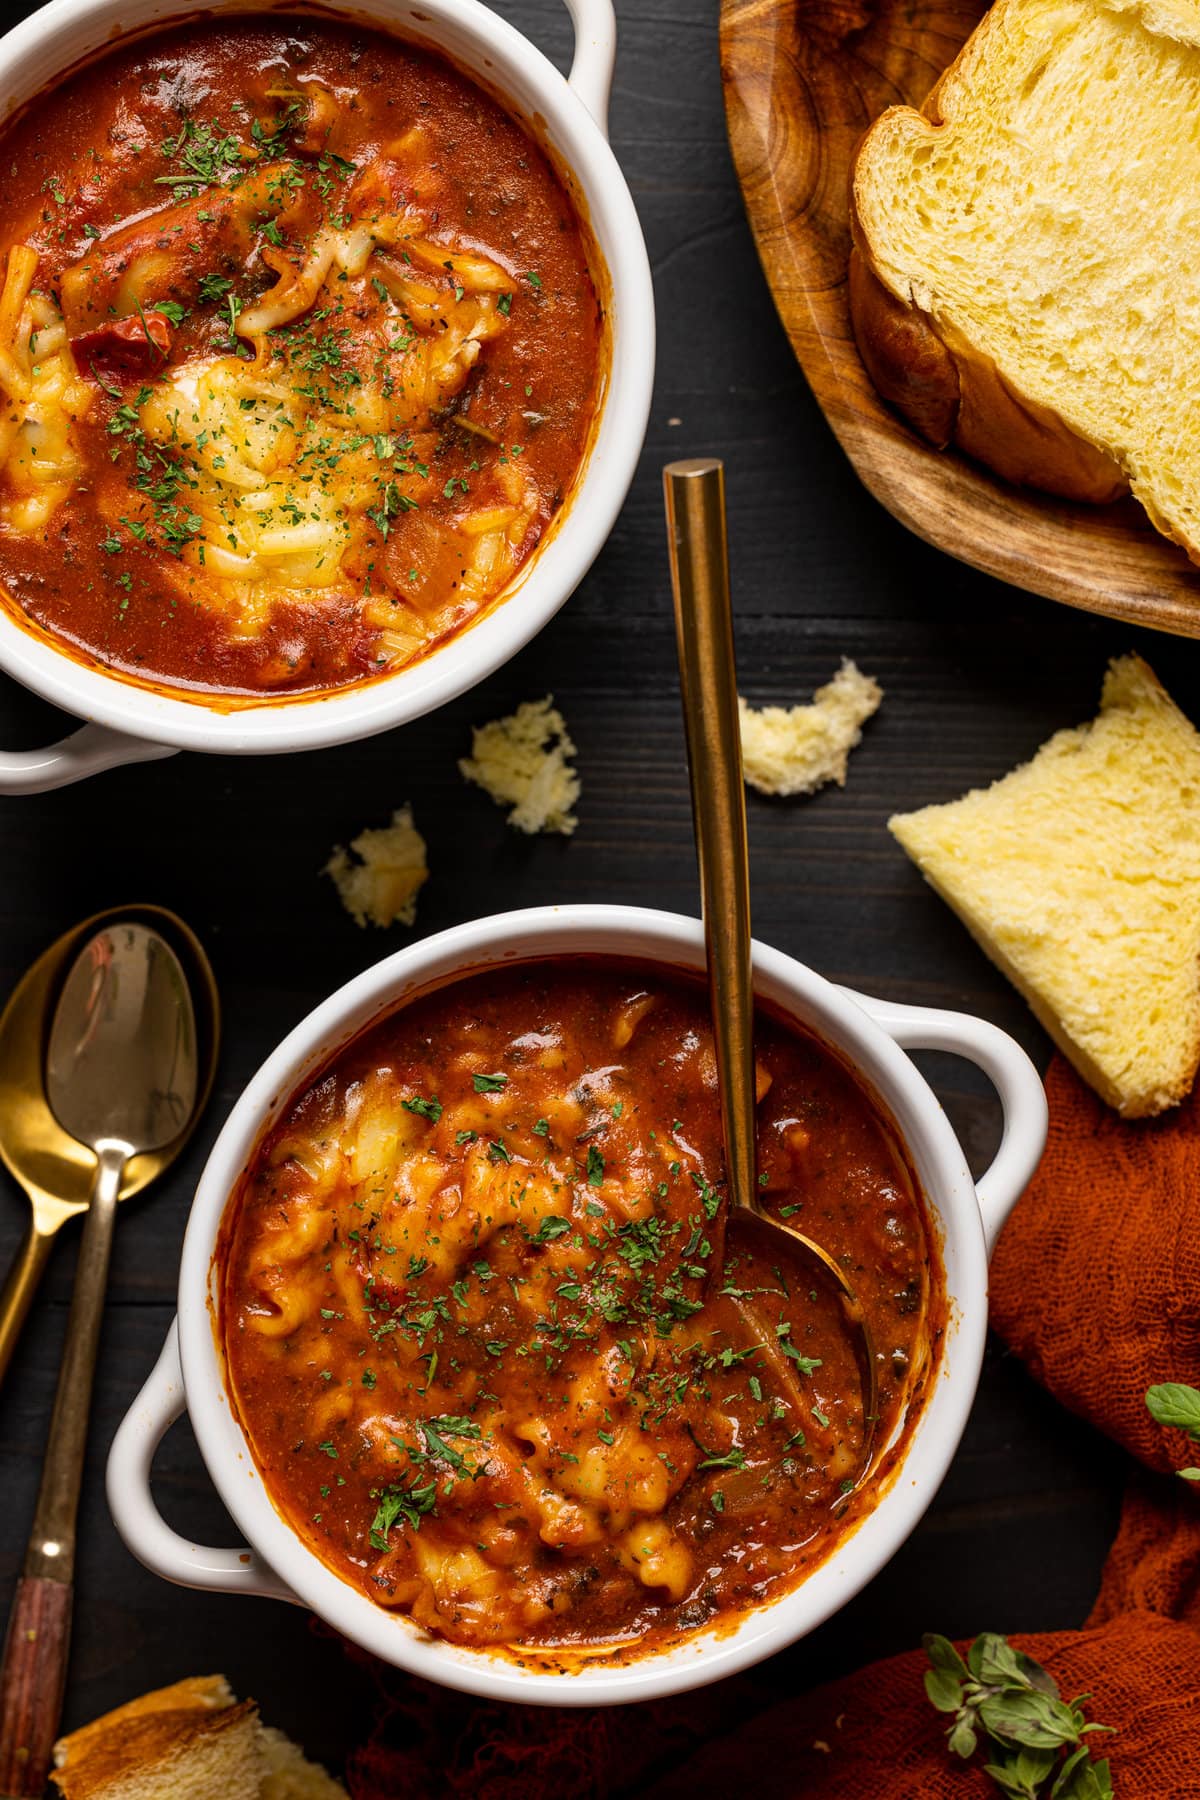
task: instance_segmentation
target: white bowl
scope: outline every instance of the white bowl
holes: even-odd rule
[[[347,1637],[384,1660],[452,1688],[509,1701],[594,1706],[663,1696],[726,1676],[793,1642],[823,1622],[879,1571],[912,1531],[936,1492],[961,1436],[977,1386],[985,1338],[988,1253],[1001,1224],[1035,1168],[1044,1144],[1047,1115],[1041,1080],[1024,1052],[999,1029],[969,1016],[864,1000],[769,947],[754,946],[755,991],[841,1051],[892,1116],[903,1139],[941,1234],[951,1316],[940,1365],[899,1470],[870,1514],[800,1586],[749,1614],[732,1631],[698,1633],[680,1647],[617,1667],[592,1666],[570,1675],[535,1672],[488,1653],[435,1640],[344,1582],[303,1544],[271,1503],[227,1398],[222,1356],[213,1331],[214,1251],[223,1212],[260,1135],[319,1065],[381,1012],[435,983],[495,964],[554,955],[613,954],[699,970],[704,965],[703,931],[695,920],[650,910],[591,905],[533,909],[462,925],[398,953],[353,980],[310,1014],[266,1061],[240,1098],[214,1147],[197,1190],[182,1252],[177,1317],[157,1366],[117,1432],[108,1463],[108,1502],[126,1546],[149,1568],[181,1585],[287,1598],[307,1606]],[[239,1551],[196,1546],[167,1527],[150,1496],[150,1469],[158,1442],[186,1408],[211,1479],[250,1547]],[[1004,1112],[1004,1135],[996,1158],[977,1186],[937,1099],[904,1050],[918,1047],[952,1051],[978,1064],[995,1084]]]
[[[647,255],[632,198],[604,133],[615,48],[613,0],[566,0],[576,29],[575,58],[567,80],[527,39],[477,0],[347,0],[342,12],[440,48],[538,130],[580,200],[608,274],[609,369],[587,465],[557,526],[517,578],[510,596],[411,669],[318,699],[301,697],[222,711],[219,696],[182,697],[145,688],[86,664],[20,625],[6,606],[0,605],[0,667],[46,699],[91,723],[63,742],[38,751],[0,754],[0,793],[45,791],[118,764],[166,757],[180,748],[215,753],[279,753],[344,743],[401,725],[459,695],[508,660],[540,630],[577,587],[606,540],[632,481],[649,416],[654,364],[653,292]],[[189,0],[51,0],[0,39],[0,95],[10,113],[119,33],[187,20],[196,14]],[[246,0],[212,0],[203,16],[272,10],[247,7]],[[337,0],[324,9],[339,17]]]

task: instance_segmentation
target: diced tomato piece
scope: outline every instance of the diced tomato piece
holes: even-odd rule
[[[71,347],[81,371],[87,373],[96,365],[111,370],[134,375],[153,373],[163,366],[171,346],[171,325],[165,315],[155,309],[108,322],[73,339]]]

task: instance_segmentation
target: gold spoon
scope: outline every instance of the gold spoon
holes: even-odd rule
[[[11,1612],[0,1673],[0,1791],[5,1797],[42,1795],[59,1724],[70,1636],[77,1510],[116,1208],[125,1166],[136,1155],[160,1151],[180,1137],[195,1115],[200,1079],[195,1015],[186,975],[178,957],[157,929],[122,918],[102,926],[85,939],[62,984],[50,1027],[45,1062],[46,1096],[62,1129],[93,1152],[95,1166],[33,1524]]]
[[[41,955],[16,986],[0,1016],[0,1159],[27,1195],[31,1210],[26,1232],[0,1292],[0,1383],[3,1379],[57,1231],[70,1219],[87,1211],[95,1164],[94,1154],[64,1130],[51,1109],[45,1090],[44,1054],[47,1025],[64,975],[88,937],[118,919],[147,925],[159,932],[175,951],[187,973],[195,1004],[200,1073],[196,1113],[171,1143],[131,1158],[122,1174],[119,1197],[124,1200],[141,1191],[170,1165],[184,1146],[212,1087],[219,1033],[219,1006],[214,976],[202,946],[182,920],[163,908],[136,905],[98,913],[64,934]]]
[[[762,1209],[756,1175],[757,1130],[753,1038],[753,1000],[747,834],[726,531],[723,464],[715,459],[691,459],[668,464],[663,475],[680,673],[705,931],[710,1003],[721,1106],[729,1193],[744,1222],[757,1221],[756,1228],[798,1243],[836,1291],[854,1335],[861,1384],[864,1422],[859,1481],[870,1466],[877,1419],[876,1357],[872,1335],[858,1297],[835,1258],[807,1235]]]

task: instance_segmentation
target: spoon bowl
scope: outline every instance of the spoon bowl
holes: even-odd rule
[[[174,951],[157,929],[123,919],[103,926],[88,938],[69,970],[54,1013],[46,1060],[46,1095],[57,1121],[71,1136],[101,1154],[103,1146],[120,1146],[125,1162],[140,1152],[159,1150],[178,1139],[194,1114],[199,1075],[195,1023],[186,975]]]
[[[137,905],[109,909],[85,920],[51,944],[18,982],[0,1016],[0,1160],[28,1198],[30,1219],[0,1297],[0,1381],[4,1375],[57,1231],[70,1219],[86,1211],[95,1169],[95,1154],[60,1124],[47,1097],[44,1055],[48,1026],[67,972],[87,939],[117,919],[154,928],[172,948],[188,978],[196,1017],[197,1089],[194,1113],[168,1141],[130,1157],[121,1176],[119,1198],[123,1201],[138,1193],[165,1171],[182,1151],[212,1089],[219,1033],[219,1001],[210,963],[198,939],[176,914],[155,906]]]

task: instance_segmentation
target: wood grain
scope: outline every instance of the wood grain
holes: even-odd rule
[[[0,1800],[18,1800],[43,1794],[51,1765],[53,1745],[58,1734],[66,1674],[73,1597],[71,1584],[48,1579],[23,1577],[17,1583],[0,1672]]]
[[[1122,620],[1200,638],[1200,570],[1152,527],[1135,501],[1088,507],[1011,486],[959,453],[935,451],[877,396],[858,354],[851,327],[846,274],[850,243],[847,197],[855,147],[869,124],[890,104],[920,104],[987,8],[976,0],[721,0],[721,58],[730,143],[757,246],[781,318],[816,399],[867,489],[907,528],[968,564],[1039,595]]]

